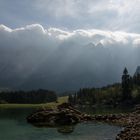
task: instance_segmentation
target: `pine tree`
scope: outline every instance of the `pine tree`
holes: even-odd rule
[[[128,71],[126,67],[123,72],[122,79],[122,100],[125,101],[123,100],[127,100],[131,99],[132,95],[131,97],[132,85],[132,80],[130,79],[132,79],[128,73]]]

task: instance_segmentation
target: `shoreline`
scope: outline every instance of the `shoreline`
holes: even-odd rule
[[[105,115],[106,114],[98,115],[89,115],[85,113],[83,113],[76,109],[68,105],[66,104],[68,103],[63,104],[62,99],[62,98],[60,99],[58,103],[54,102],[53,103],[35,104],[0,104],[0,109],[4,109],[21,108],[32,108],[37,109],[41,107],[42,109],[35,112],[29,117],[28,118],[28,122],[34,124],[35,122],[33,121],[39,121],[41,122],[43,120],[38,120],[41,116],[41,118],[44,117],[51,120],[51,116],[54,120],[54,122],[51,122],[51,125],[55,125],[55,116],[60,116],[60,119],[59,119],[57,123],[61,121],[62,120],[62,117],[64,117],[63,119],[64,121],[66,119],[65,116],[68,116],[67,120],[66,121],[66,122],[60,122],[66,124],[67,122],[68,121],[70,121],[69,123],[74,123],[73,124],[84,122],[93,121],[100,122],[104,122],[113,125],[122,126],[123,128],[123,130],[116,136],[116,140],[139,140],[140,138],[140,105],[137,106],[132,112],[126,113],[111,114]],[[46,125],[50,125],[50,123],[49,120],[46,124]],[[71,119],[71,118],[74,119],[74,122],[71,122]],[[46,123],[42,122],[42,126],[43,125]],[[62,116],[61,116],[63,112],[64,116]],[[34,117],[34,113],[36,114]],[[42,114],[39,113],[43,112],[42,113]],[[48,109],[50,108],[51,110]]]
[[[99,122],[104,122],[110,124],[122,126],[124,128],[118,135],[117,133],[116,140],[140,140],[140,105],[138,105],[133,112],[126,114],[118,114],[102,115],[97,115],[93,116],[93,120],[95,120]]]
[[[46,109],[38,110],[27,117],[27,122],[30,123],[35,126],[44,127],[53,127],[67,125],[71,125],[83,122],[90,122],[94,121],[99,122],[104,122],[109,124],[116,125],[124,127],[124,129],[116,136],[116,140],[140,140],[140,105],[135,108],[135,110],[133,112],[125,114],[124,113],[118,114],[99,115],[89,115],[85,113],[83,113],[66,103],[60,105],[55,109],[50,109],[52,110]]]
[[[68,98],[68,96],[62,96],[64,97],[59,97],[57,102],[44,103],[36,104],[26,104],[12,103],[0,104],[0,109],[4,109],[17,108],[39,108],[43,107],[54,108],[60,104],[65,103],[63,102],[67,102]]]

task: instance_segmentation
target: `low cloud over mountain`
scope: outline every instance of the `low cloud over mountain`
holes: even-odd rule
[[[135,34],[123,32],[114,32],[98,30],[84,30],[64,31],[60,29],[53,28],[45,29],[39,24],[34,24],[24,27],[15,29],[11,29],[3,25],[0,25],[0,86],[3,87],[31,89],[38,88],[45,88],[59,90],[68,90],[77,89],[81,87],[97,86],[101,86],[115,82],[120,81],[121,76],[124,66],[128,67],[130,73],[133,74],[136,68],[136,66],[140,64],[140,34]]]

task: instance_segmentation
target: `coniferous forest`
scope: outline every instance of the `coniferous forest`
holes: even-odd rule
[[[76,104],[81,105],[96,105],[111,106],[116,107],[120,105],[127,105],[125,104],[131,105],[138,104],[140,101],[140,75],[139,73],[135,73],[133,77],[129,75],[127,68],[125,68],[122,75],[121,79],[121,83],[117,83],[103,87],[99,88],[81,88],[76,92],[73,94],[69,94],[68,98],[68,102],[71,104],[76,105]],[[16,91],[6,91],[0,92],[0,103],[45,103],[57,101],[57,96],[58,96],[56,92],[47,90],[39,89],[40,90],[22,91],[24,90]]]
[[[121,83],[117,83],[100,88],[83,88],[78,91],[74,94],[70,94],[68,99],[70,104],[77,105],[75,104],[82,105],[96,105],[111,106],[116,107],[122,105],[134,105],[139,103],[140,101],[140,74],[136,72],[133,77],[129,75],[127,68],[125,68],[122,75],[121,79]]]
[[[1,92],[0,95],[0,103],[23,103],[30,104],[41,103],[45,103],[57,101],[57,96],[55,92],[47,90],[39,89],[40,90],[24,91],[9,91]]]

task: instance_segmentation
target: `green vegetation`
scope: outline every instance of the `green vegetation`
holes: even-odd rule
[[[24,104],[32,104],[47,103],[57,101],[57,96],[55,92],[41,89],[37,90],[27,91],[8,91],[0,92],[0,103],[9,103]]]
[[[123,72],[122,79],[122,101],[124,102],[130,100],[132,100],[132,95],[133,81],[131,77],[128,73],[127,68],[125,68]]]
[[[68,102],[74,105],[78,104],[81,105],[93,105],[110,106],[116,107],[119,106],[134,105],[140,103],[140,78],[140,74],[138,73],[133,76],[133,78],[129,75],[127,69],[125,68],[123,72],[122,78],[122,82],[120,83],[118,83],[104,87],[100,88],[84,88],[79,90],[79,91],[72,95],[69,95]]]
[[[121,85],[119,84],[115,84],[113,85],[101,88],[85,88],[81,89],[76,93],[73,95],[69,95],[69,100],[68,98],[69,103],[73,104],[86,105],[110,105],[115,106],[120,103],[121,97]]]
[[[37,108],[44,107],[53,108],[60,104],[61,104],[68,101],[68,96],[63,96],[65,97],[59,97],[57,101],[58,102],[54,102],[39,104],[6,104],[8,103],[4,104],[0,104],[0,109],[7,108]]]
[[[105,86],[107,87],[97,88],[85,88],[81,89],[75,93],[74,94],[70,94],[69,97],[61,97],[57,98],[57,96],[55,92],[41,89],[40,90],[26,91],[12,91],[0,92],[0,108],[27,108],[48,107],[55,107],[59,104],[66,102],[68,102],[73,105],[92,105],[111,106],[115,107],[125,105],[134,105],[140,103],[140,73],[136,72],[132,78],[128,73],[127,68],[125,68],[122,75],[122,82],[111,85]]]

